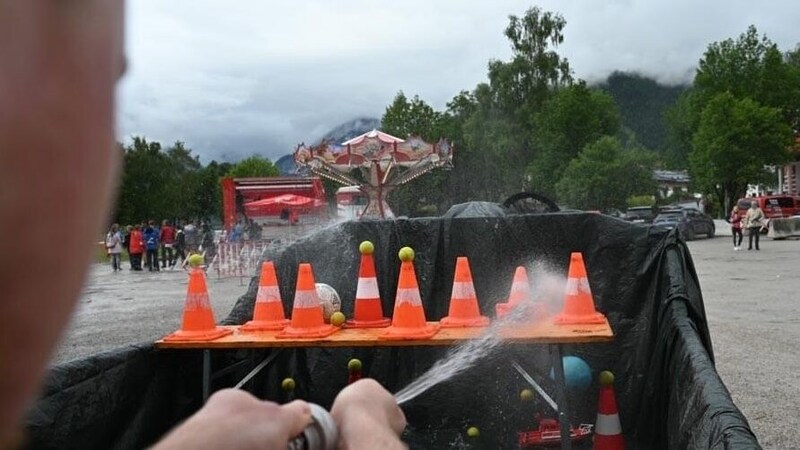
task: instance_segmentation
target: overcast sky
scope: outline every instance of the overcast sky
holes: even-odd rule
[[[489,59],[509,60],[511,48],[503,33],[510,14],[521,16],[531,5],[562,14],[566,21],[565,43],[556,50],[569,60],[576,76],[590,81],[601,79],[614,70],[637,71],[668,83],[689,82],[699,59],[709,43],[739,36],[753,23],[785,52],[800,42],[797,27],[800,9],[798,0],[781,0],[761,2],[730,0],[562,0],[527,2],[499,0],[492,1],[408,0],[402,1],[314,0],[276,1],[130,0],[127,8],[126,41],[129,69],[119,89],[119,139],[126,141],[135,134],[167,144],[182,139],[205,163],[213,159],[234,159],[256,153],[274,159],[291,152],[300,141],[312,142],[337,125],[357,117],[380,117],[399,89],[409,96],[417,95],[439,110],[456,94],[486,80]]]

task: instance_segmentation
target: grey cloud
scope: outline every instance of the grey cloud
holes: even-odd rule
[[[419,96],[440,110],[456,94],[485,80],[488,60],[509,58],[510,50],[503,32],[509,14],[521,15],[530,4],[507,0],[497,2],[429,1],[386,2],[354,1],[237,2],[235,9],[220,1],[130,2],[127,26],[128,54],[132,67],[120,87],[119,126],[121,140],[135,133],[165,142],[184,140],[205,161],[259,153],[274,159],[291,151],[297,143],[314,141],[334,126],[356,117],[380,117],[398,90]],[[690,81],[695,65],[710,42],[738,36],[752,22],[785,50],[796,44],[793,20],[800,15],[800,4],[790,0],[776,1],[757,7],[750,2],[717,0],[702,2],[680,0],[671,2],[551,0],[537,2],[544,10],[560,12],[567,21],[564,44],[557,51],[568,58],[577,76],[592,81],[601,79],[614,70],[638,71],[669,83]]]

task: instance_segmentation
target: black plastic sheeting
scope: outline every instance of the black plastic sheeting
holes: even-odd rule
[[[590,365],[594,378],[602,370],[613,370],[620,417],[629,448],[658,449],[709,448],[759,448],[755,437],[716,372],[701,293],[688,250],[675,234],[598,215],[567,213],[479,217],[469,211],[488,209],[483,205],[464,206],[467,217],[440,218],[341,223],[282,248],[272,248],[267,256],[275,262],[286,311],[291,311],[297,263],[312,262],[316,280],[335,287],[343,300],[343,311],[350,316],[356,287],[360,241],[370,240],[375,244],[376,270],[385,313],[391,315],[399,268],[397,250],[406,245],[416,249],[415,267],[428,320],[437,320],[447,314],[456,256],[468,256],[481,311],[493,317],[494,305],[507,299],[515,266],[528,265],[534,287],[546,278],[536,279],[545,267],[549,273],[566,275],[570,251],[583,252],[597,309],[606,314],[616,335],[614,343],[563,345],[564,354],[579,356]],[[142,448],[201,406],[201,351],[158,351],[146,345],[98,355],[54,368],[41,398],[28,418],[29,445],[35,448]],[[508,345],[493,349],[468,370],[444,381],[402,406],[410,423],[406,438],[412,448],[516,448],[518,431],[535,428],[537,415],[552,417],[556,414],[538,397],[528,404],[519,400],[519,390],[527,387],[509,363],[516,359],[553,395],[547,345]],[[289,398],[280,388],[280,380],[291,375],[298,382],[294,395],[328,407],[347,380],[346,362],[354,356],[363,360],[365,374],[378,380],[394,393],[424,373],[436,360],[447,356],[448,349],[425,347],[392,348],[300,349],[282,351],[271,366],[247,384],[259,396],[283,402]],[[215,380],[214,389],[232,385],[271,351],[213,351],[214,368],[242,361],[243,368]],[[595,423],[598,389],[595,382],[586,391],[568,391],[572,423]],[[257,284],[255,277],[224,323],[237,325],[251,318]],[[467,426],[479,426],[482,436],[475,441],[464,437]]]

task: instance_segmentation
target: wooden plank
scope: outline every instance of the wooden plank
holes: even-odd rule
[[[327,337],[306,339],[285,339],[276,337],[278,331],[264,332],[241,332],[238,326],[233,326],[234,333],[212,341],[188,342],[165,342],[161,339],[155,343],[156,348],[171,349],[216,349],[239,348],[340,347],[386,347],[409,346],[448,346],[479,337],[485,332],[487,328],[442,328],[430,339],[387,340],[379,338],[385,329],[342,329]],[[505,342],[527,344],[608,342],[613,340],[613,333],[607,320],[604,324],[590,325],[557,325],[550,322],[545,322],[531,326],[500,328],[498,333]]]

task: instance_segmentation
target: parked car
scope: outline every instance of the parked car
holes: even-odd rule
[[[628,208],[624,216],[625,220],[635,223],[646,223],[648,224],[653,222],[655,215],[653,207],[649,206],[645,206],[641,207],[634,207]]]
[[[739,213],[743,219],[750,207],[751,202],[756,201],[764,213],[767,219],[789,217],[796,215],[800,212],[800,197],[795,197],[787,195],[772,195],[768,196],[763,196],[738,199]]]
[[[715,237],[715,227],[713,219],[709,216],[697,210],[696,209],[683,209],[663,211],[654,219],[653,224],[659,226],[671,229],[677,227],[680,234],[685,240],[692,240],[698,235],[705,235],[709,238]]]

